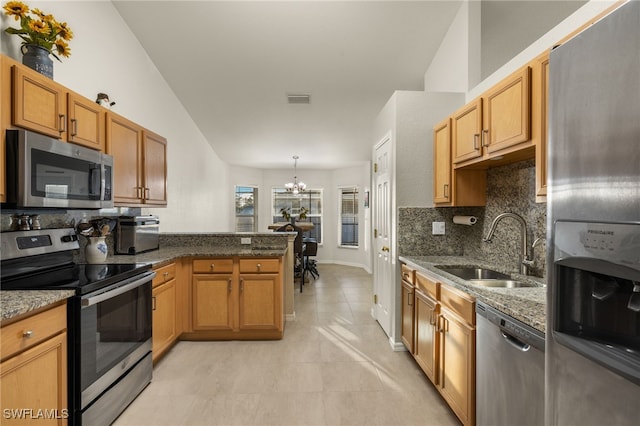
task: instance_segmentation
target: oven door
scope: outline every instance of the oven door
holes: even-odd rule
[[[76,383],[80,388],[80,409],[83,410],[111,386],[126,374],[128,370],[151,351],[152,323],[152,289],[151,282],[156,273],[148,271],[102,290],[80,297],[79,340],[79,372],[77,372]]]

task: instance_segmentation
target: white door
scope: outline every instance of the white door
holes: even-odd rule
[[[373,220],[374,254],[374,306],[373,313],[374,317],[379,323],[388,336],[391,336],[392,295],[394,282],[392,269],[391,236],[392,196],[391,192],[392,152],[391,139],[387,138],[378,145],[375,149],[373,212],[374,216]]]

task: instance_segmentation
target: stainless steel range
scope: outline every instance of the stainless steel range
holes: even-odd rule
[[[68,343],[69,365],[68,371],[69,409],[72,425],[110,425],[151,381],[152,373],[151,339],[152,315],[151,282],[155,274],[147,264],[77,264],[73,262],[73,251],[79,248],[77,236],[72,228],[2,233],[1,242],[1,279],[0,286],[1,290],[58,289],[73,289],[76,295],[68,300]]]

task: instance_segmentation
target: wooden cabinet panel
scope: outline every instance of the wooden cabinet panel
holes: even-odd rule
[[[142,162],[141,129],[138,125],[122,117],[109,113],[107,117],[107,139],[106,152],[114,157],[113,173],[114,177],[114,202],[125,205],[135,205],[140,203],[142,199],[142,179],[141,168]]]
[[[148,131],[143,131],[143,144],[144,150],[143,154],[144,174],[144,204],[163,205],[167,205],[167,156],[166,147],[167,143],[166,139],[158,135]]]
[[[66,304],[59,304],[53,307],[16,321],[3,325],[1,329],[2,353],[2,361],[0,365],[0,408],[3,415],[11,410],[33,410],[34,416],[40,410],[48,410],[57,418],[29,418],[29,412],[25,418],[3,416],[2,424],[13,425],[37,424],[52,425],[66,425],[68,416],[67,405],[67,361]]]
[[[2,343],[0,350],[2,360],[20,351],[24,350],[49,338],[62,330],[66,329],[66,305],[59,305],[27,318],[4,326],[0,330],[0,340]]]
[[[482,124],[482,99],[480,98],[466,105],[455,113],[452,118],[453,158],[453,162],[458,163],[482,156],[481,138]]]
[[[270,329],[275,330],[281,328],[281,317],[280,312],[282,311],[281,300],[280,287],[278,283],[279,274],[262,274],[260,275],[244,275],[240,276],[239,309],[239,326],[240,330]]]
[[[1,409],[4,414],[6,410],[32,409],[35,416],[39,410],[53,411],[58,418],[46,419],[35,417],[31,419],[8,418],[3,417],[2,425],[66,425],[68,413],[67,408],[67,333],[63,332],[5,361],[0,364]]]
[[[174,279],[154,288],[152,293],[153,301],[153,325],[152,344],[153,360],[156,361],[173,343],[177,339],[176,323],[177,325],[176,310],[176,281]]]
[[[231,274],[233,271],[233,263],[234,263],[232,258],[210,258],[206,259],[193,259],[193,273],[220,273]]]
[[[546,202],[547,188],[547,141],[549,89],[549,53],[547,51],[533,61],[532,72],[532,139],[534,140],[536,148],[536,202]]]
[[[13,125],[29,129],[57,138],[65,139],[67,114],[66,107],[66,92],[63,86],[57,84],[52,80],[37,73],[21,66],[13,65]]]
[[[416,288],[415,293],[415,341],[414,356],[417,362],[430,380],[437,386],[439,383],[438,371],[439,355],[438,351],[439,345],[439,334],[436,327],[439,311],[439,306],[436,300],[428,295],[420,289]]]
[[[261,258],[257,259],[251,258],[240,258],[239,261],[239,269],[240,273],[280,273],[280,260],[276,258],[270,259]]]
[[[194,275],[192,280],[193,308],[193,330],[233,330],[235,313],[234,310],[235,304],[231,298],[234,294],[233,287],[233,276],[221,274],[219,275]]]
[[[451,145],[451,120],[448,118],[435,126],[434,131],[434,203],[438,205],[443,205],[450,204],[452,200],[451,196],[453,188],[451,184],[452,170]]]
[[[68,141],[104,152],[105,150],[105,109],[94,102],[72,92],[68,94],[67,106],[69,119],[68,124]]]
[[[441,314],[439,318],[440,339],[440,381],[439,385],[441,394],[464,425],[475,425],[475,329],[447,308],[441,305]]]
[[[490,90],[483,97],[484,102],[483,119],[482,141],[489,154],[529,140],[530,136],[530,74],[531,70],[529,66],[526,66]]]
[[[402,282],[401,315],[402,319],[401,326],[401,337],[402,341],[409,351],[409,352],[414,353],[414,317],[415,313],[414,309],[415,297],[414,293],[415,289],[415,286],[409,282],[403,279]]]

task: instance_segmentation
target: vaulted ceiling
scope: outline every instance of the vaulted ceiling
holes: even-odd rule
[[[422,90],[424,74],[461,4],[459,0],[443,1],[255,1],[112,1],[116,8],[218,155],[229,164],[261,168],[284,168],[293,166],[292,155],[299,155],[299,168],[333,169],[358,165],[370,159],[372,146],[372,128],[375,117],[395,90]],[[288,104],[288,94],[310,94],[310,104]]]

